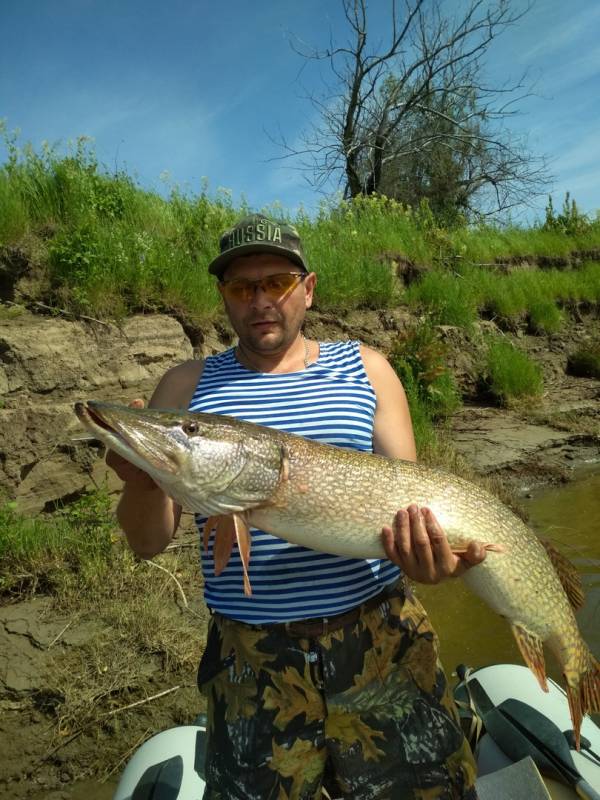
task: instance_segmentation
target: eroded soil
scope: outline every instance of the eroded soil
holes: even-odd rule
[[[195,668],[200,657],[207,617],[201,598],[201,583],[193,534],[183,534],[184,560],[170,566],[168,554],[162,564],[176,572],[190,606],[186,609],[178,589],[167,576],[159,591],[162,607],[177,625],[169,633],[171,644],[133,643],[111,610],[111,615],[81,599],[80,604],[61,609],[49,597],[34,597],[0,607],[0,739],[3,748],[0,763],[0,796],[16,800],[30,798],[103,800],[111,797],[118,775],[133,751],[152,734],[176,724],[191,723],[203,707],[195,685]],[[586,324],[575,324],[559,338],[521,335],[518,343],[543,365],[546,390],[541,402],[503,410],[474,398],[452,420],[451,438],[458,452],[481,474],[493,475],[522,494],[537,484],[567,481],[578,465],[600,461],[600,381],[565,375],[566,356],[598,321],[592,319]],[[356,312],[343,323],[342,335],[353,335],[385,350],[391,336],[407,322],[401,314],[380,316],[375,326],[372,312]],[[458,329],[446,329],[451,366],[468,387],[478,354]],[[339,337],[340,322],[323,315],[315,317],[308,335],[325,338]],[[188,651],[173,657],[175,645]],[[122,597],[123,605],[133,602],[132,596]]]
[[[152,589],[160,595],[164,612],[174,623],[171,630],[159,619],[145,642],[133,642],[126,617],[121,628],[114,620],[114,609],[90,606],[83,597],[79,608],[61,609],[49,597],[35,597],[0,607],[0,739],[3,748],[0,763],[0,796],[16,800],[30,798],[103,800],[111,797],[120,772],[133,751],[155,732],[175,725],[191,723],[204,708],[195,684],[195,666],[200,657],[208,618],[202,602],[195,547],[188,550],[189,569],[179,555],[176,565],[169,555],[161,556],[161,563],[176,574],[189,605],[183,605],[180,592],[165,573],[165,581]],[[123,606],[133,603],[132,597],[123,596]],[[178,647],[186,656],[177,658]]]

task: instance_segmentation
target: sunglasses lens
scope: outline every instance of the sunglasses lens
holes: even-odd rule
[[[269,276],[265,278],[261,281],[262,289],[273,299],[280,299],[292,290],[300,280],[300,276],[292,273],[282,273]]]
[[[223,292],[228,299],[243,302],[249,301],[253,294],[253,283],[243,279],[238,279],[236,280],[228,281],[222,284]]]
[[[279,273],[254,281],[250,281],[242,278],[224,282],[221,285],[223,293],[227,299],[239,302],[248,302],[253,298],[256,288],[260,287],[272,300],[281,300],[289,294],[306,275],[303,273]]]

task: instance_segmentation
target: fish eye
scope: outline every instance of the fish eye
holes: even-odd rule
[[[198,433],[200,429],[199,424],[195,421],[187,421],[182,427],[184,433],[189,434],[194,434]]]

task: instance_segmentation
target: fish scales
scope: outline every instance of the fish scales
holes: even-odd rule
[[[577,742],[583,713],[600,710],[600,666],[582,639],[569,600],[545,547],[521,519],[492,494],[476,484],[446,472],[418,464],[318,443],[298,436],[220,415],[139,409],[93,402],[75,405],[80,420],[109,447],[149,473],[164,490],[186,509],[208,515],[219,531],[218,517],[234,519],[236,536],[248,523],[300,545],[340,555],[367,558],[382,557],[381,527],[391,524],[396,511],[413,503],[432,509],[454,549],[473,539],[497,545],[501,551],[488,552],[485,561],[467,571],[463,577],[467,585],[510,624],[522,654],[543,688],[547,688],[542,644],[546,644],[555,655],[563,671]]]

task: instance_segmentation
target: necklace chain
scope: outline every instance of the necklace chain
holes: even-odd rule
[[[304,367],[307,368],[310,366],[310,355],[309,342],[302,332],[302,340],[304,344]],[[256,371],[256,368],[250,364],[247,357],[243,355],[243,360],[250,369]],[[239,346],[236,349],[238,360],[242,353]]]

